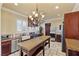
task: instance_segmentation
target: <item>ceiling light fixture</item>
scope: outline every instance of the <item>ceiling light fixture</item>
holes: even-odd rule
[[[29,16],[29,18],[32,18],[32,16]]]
[[[42,18],[46,17],[44,16],[46,15],[42,15]]]
[[[33,18],[30,19],[33,21]]]
[[[15,6],[19,5],[17,4],[19,3],[14,3]]]
[[[31,12],[34,14],[32,15],[35,15],[35,11]]]
[[[59,9],[59,6],[54,7],[57,9]]]
[[[33,14],[29,16],[29,19],[33,21],[34,24],[38,23],[37,24],[42,20],[40,19],[43,19],[45,17],[44,12],[39,12],[37,3],[36,5],[36,10],[31,13]]]

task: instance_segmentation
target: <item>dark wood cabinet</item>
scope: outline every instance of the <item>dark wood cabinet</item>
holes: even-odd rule
[[[73,39],[71,38],[78,39],[79,39],[79,11],[76,12],[68,13],[64,15],[64,30],[65,38],[70,38]]]
[[[2,56],[6,56],[10,54],[11,52],[11,40],[7,41],[2,41],[1,44],[1,54]]]
[[[61,42],[61,35],[60,34],[56,34],[55,37],[55,41],[57,42]]]
[[[70,41],[70,39],[73,40],[71,39],[78,40],[79,40],[79,11],[75,12],[73,12],[65,14],[64,17],[64,37],[65,41],[67,37]],[[76,54],[76,52],[72,52],[74,51],[72,49],[69,54],[69,55],[77,54],[76,55],[78,54],[79,54],[79,50],[78,52],[77,50],[78,53]],[[65,43],[67,43],[66,41]],[[67,48],[67,47],[66,46],[66,48]]]
[[[55,33],[50,33],[50,36],[53,38],[55,38]]]

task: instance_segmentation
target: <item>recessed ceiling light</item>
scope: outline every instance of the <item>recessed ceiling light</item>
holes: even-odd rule
[[[15,6],[19,5],[17,4],[19,3],[14,3]]]
[[[57,9],[60,7],[58,6],[54,7]]]

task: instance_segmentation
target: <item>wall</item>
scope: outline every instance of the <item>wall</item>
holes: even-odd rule
[[[48,19],[43,23],[40,25],[44,28],[43,31],[44,35],[45,33],[45,23],[51,23],[52,27],[51,25],[51,29],[52,31],[51,32],[61,33],[62,31],[61,29],[60,31],[58,27],[60,24],[63,25],[62,22],[63,24],[63,18],[51,18],[53,19]],[[79,11],[79,3],[76,3],[72,11],[71,12]],[[58,19],[58,20],[57,21],[57,19]]]
[[[66,45],[64,37],[64,29],[62,32],[61,42],[62,40],[62,51],[65,52],[66,52]],[[71,12],[79,11],[79,3],[77,4],[75,4],[75,5]]]
[[[21,33],[25,32],[28,36],[30,32],[34,32],[38,34],[39,33],[39,29],[38,31],[39,27],[28,27],[28,20],[27,16],[13,11],[13,10],[8,9],[3,7],[1,13],[2,20],[1,23],[1,34],[13,34],[18,33],[17,30],[16,24],[17,26],[16,22],[18,19],[23,20],[26,22],[26,31],[22,31]]]
[[[72,12],[77,11],[79,11],[79,3],[76,3],[72,11]]]
[[[17,32],[16,26],[16,22],[18,19],[25,20],[27,23],[26,19],[27,21],[27,18],[16,14],[2,9],[1,12],[2,21],[1,22],[1,33],[4,34],[12,34]]]
[[[0,4],[0,33],[1,31],[1,8],[2,4]]]
[[[48,19],[40,25],[43,27],[43,32],[45,36],[45,23],[51,23],[51,27],[50,31],[53,33],[61,34],[62,30],[59,30],[59,25],[62,25],[63,19],[64,18],[51,18],[53,19]]]
[[[1,54],[1,10],[2,4],[0,2],[0,56]]]
[[[57,34],[61,34],[61,30],[59,29],[59,25],[62,25],[62,19],[57,19],[56,21],[56,19],[52,21],[51,28],[52,29],[51,32],[53,32]]]

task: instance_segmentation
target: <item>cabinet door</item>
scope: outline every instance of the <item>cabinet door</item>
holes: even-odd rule
[[[78,39],[79,37],[79,12],[73,12],[71,13],[65,14],[64,17],[64,32],[66,33],[64,33],[66,38],[71,38]]]
[[[79,39],[79,11],[77,17],[78,15],[78,35],[77,39]]]
[[[7,41],[5,42],[1,42],[1,54],[2,56],[6,56],[10,54],[11,52],[11,41]]]

